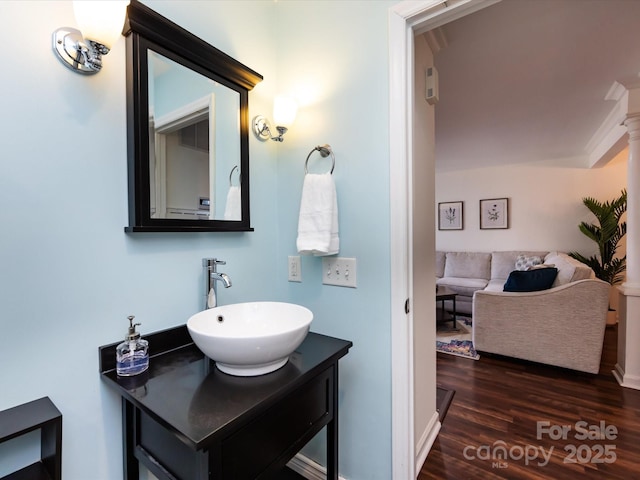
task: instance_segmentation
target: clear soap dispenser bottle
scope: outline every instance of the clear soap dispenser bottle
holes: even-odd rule
[[[136,326],[142,325],[139,323],[133,324],[134,315],[128,316],[130,325],[124,342],[120,343],[116,349],[116,371],[118,376],[131,376],[139,374],[147,370],[149,365],[148,341],[141,338],[140,333],[136,331]]]

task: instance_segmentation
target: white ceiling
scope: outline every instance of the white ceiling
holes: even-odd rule
[[[604,99],[616,80],[628,87],[640,82],[640,0],[505,0],[441,27],[445,38],[444,47],[434,56],[439,78],[439,101],[436,106],[436,170],[454,170],[493,165],[550,161],[587,167],[594,163],[592,138],[615,107],[616,101]]]

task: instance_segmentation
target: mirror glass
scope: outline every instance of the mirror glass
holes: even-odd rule
[[[261,80],[262,76],[136,0],[132,0],[128,7],[126,24],[123,33],[127,38],[127,115],[129,194],[129,225],[124,229],[128,232],[250,231],[249,185],[248,92]]]
[[[240,142],[231,140],[240,138],[240,98],[239,93],[172,60],[154,51],[148,51],[149,86],[149,140],[150,217],[161,219],[221,220],[238,221],[242,220],[241,203]]]

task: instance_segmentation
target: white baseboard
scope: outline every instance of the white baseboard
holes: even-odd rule
[[[612,373],[615,378],[619,384],[623,387],[640,390],[640,377],[627,374],[617,362]]]
[[[301,454],[297,454],[287,465],[289,468],[309,480],[326,480],[326,467],[323,466]],[[338,476],[339,480],[346,480],[343,476]]]
[[[420,470],[424,463],[433,444],[434,443],[441,428],[441,424],[438,413],[436,410],[433,415],[425,430],[421,436],[416,447],[416,463],[415,467],[416,479],[419,474]]]

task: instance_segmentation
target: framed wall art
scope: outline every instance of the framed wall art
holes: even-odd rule
[[[457,201],[455,202],[448,202],[438,203],[438,230],[463,230],[463,201]]]
[[[496,199],[486,199],[480,200],[480,229],[505,229],[509,228],[508,221],[508,198],[498,198]]]

